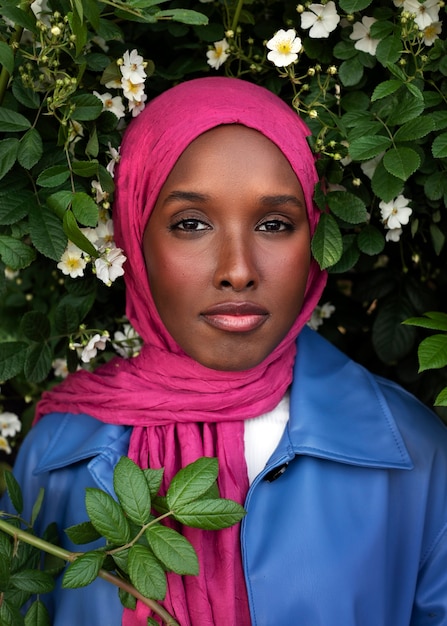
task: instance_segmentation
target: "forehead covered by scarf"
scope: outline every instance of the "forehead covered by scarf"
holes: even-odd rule
[[[176,86],[154,99],[130,125],[126,132],[121,148],[121,157],[116,174],[116,196],[114,208],[115,238],[118,246],[123,248],[128,260],[125,267],[125,278],[127,290],[127,317],[146,342],[177,352],[181,350],[167,332],[158,315],[150,293],[142,247],[144,231],[163,184],[180,156],[190,143],[206,131],[223,124],[240,124],[258,131],[277,145],[290,163],[302,187],[306,204],[311,234],[315,231],[320,211],[315,206],[312,199],[317,176],[313,156],[307,142],[308,128],[295,112],[279,98],[266,89],[238,79],[214,77],[193,80]],[[325,278],[316,263],[312,261],[303,308],[299,318],[289,334],[294,337],[309,318],[321,294]]]

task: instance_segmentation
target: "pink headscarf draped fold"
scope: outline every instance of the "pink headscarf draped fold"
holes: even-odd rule
[[[313,157],[306,140],[309,131],[298,115],[280,99],[264,88],[236,79],[214,77],[194,80],[180,84],[154,99],[130,125],[125,134],[116,179],[116,196],[114,208],[115,240],[127,256],[125,279],[127,292],[126,315],[145,342],[140,355],[130,361],[117,358],[93,372],[80,371],[43,396],[38,406],[37,418],[54,411],[89,414],[103,422],[133,426],[128,456],[142,467],[165,467],[165,485],[180,468],[202,456],[216,456],[219,461],[219,488],[222,496],[243,503],[248,488],[243,439],[243,420],[259,416],[275,407],[291,383],[297,335],[309,318],[323,291],[326,276],[312,259],[302,310],[286,337],[262,363],[251,369],[239,372],[216,371],[203,366],[186,355],[166,330],[155,307],[148,282],[142,248],[144,230],[164,182],[184,149],[201,134],[221,124],[241,124],[259,131],[278,146],[290,163],[302,186],[312,235],[320,214],[312,199],[317,176]],[[187,528],[181,530],[196,547],[201,570],[197,577],[168,575],[168,592],[164,604],[183,626],[249,626],[250,620],[240,553],[239,528],[235,526],[222,531],[203,531]],[[139,602],[135,611],[124,610],[123,626],[147,624],[148,609]]]

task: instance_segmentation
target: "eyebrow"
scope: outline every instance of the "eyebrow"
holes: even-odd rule
[[[273,207],[277,207],[282,205],[290,203],[302,209],[306,209],[303,203],[296,195],[282,194],[276,194],[272,195],[262,195],[259,200],[262,205]],[[209,195],[196,192],[178,190],[174,190],[169,194],[165,200],[165,203],[180,200],[195,202],[204,202],[211,199]]]

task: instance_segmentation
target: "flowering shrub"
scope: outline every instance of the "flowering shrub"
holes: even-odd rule
[[[189,0],[105,0],[99,1],[37,0],[31,4],[0,0],[0,381],[0,413],[20,415],[24,428],[1,435],[2,449],[9,452],[18,433],[25,434],[39,393],[79,367],[91,367],[117,353],[130,357],[139,350],[139,341],[124,316],[122,276],[126,259],[113,242],[113,176],[123,129],[151,98],[178,81],[213,73],[237,76],[268,87],[293,106],[313,131],[310,141],[322,180],[314,195],[323,215],[312,243],[314,256],[330,273],[328,287],[313,323],[331,340],[375,372],[397,379],[431,405],[446,384],[447,344],[444,325],[445,302],[439,297],[445,285],[447,173],[447,51],[444,1],[429,0],[342,0],[297,5],[287,0],[216,0],[212,2]],[[418,375],[417,347],[434,330],[441,330],[441,342],[429,347],[422,374]],[[410,317],[419,325],[401,324]]]

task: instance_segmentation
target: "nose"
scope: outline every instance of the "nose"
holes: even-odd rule
[[[214,275],[214,286],[219,289],[231,288],[236,291],[255,288],[259,282],[259,275],[253,245],[248,238],[241,235],[231,235],[227,234],[222,236],[221,240],[216,251],[216,267]]]

